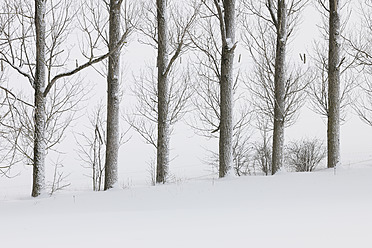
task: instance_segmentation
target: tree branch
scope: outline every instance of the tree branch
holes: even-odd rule
[[[227,45],[226,34],[225,26],[225,22],[223,17],[223,13],[222,12],[221,7],[218,1],[220,0],[214,0],[214,3],[218,13],[218,17],[220,25],[221,33],[222,43],[224,47]]]
[[[274,24],[277,29],[279,28],[277,20],[275,16],[272,4],[272,0],[267,0],[266,6],[268,9],[271,17]]]
[[[4,90],[5,92],[9,94],[16,100],[24,104],[25,104],[30,107],[34,108],[34,105],[30,104],[26,102],[21,99],[19,99],[16,95],[6,88],[1,86],[0,85],[0,89]]]
[[[65,77],[71,76],[77,73],[86,68],[102,61],[114,53],[123,46],[127,37],[128,32],[126,32],[122,37],[116,47],[107,53],[95,59],[91,60],[90,60],[84,64],[68,72],[62,73],[55,76],[53,78],[46,88],[43,95],[46,97],[57,80],[58,80]]]
[[[330,12],[330,11],[325,5],[322,1],[323,0],[318,0],[319,4],[328,12]]]
[[[4,58],[0,58],[0,61],[4,61],[5,62],[18,72],[18,73],[27,78],[33,88],[34,88],[34,81],[33,77],[29,74],[21,70],[22,69],[16,66],[12,63],[4,56]],[[4,55],[1,51],[0,54]]]

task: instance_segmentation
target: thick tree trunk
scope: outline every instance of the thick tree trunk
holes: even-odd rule
[[[158,55],[157,59],[158,75],[158,126],[157,149],[157,159],[156,182],[159,183],[163,183],[166,181],[169,163],[169,141],[170,129],[169,125],[168,116],[169,89],[167,76],[165,72],[168,65],[168,54],[167,15],[167,11],[166,0],[157,0],[157,12],[158,34]]]
[[[106,190],[114,187],[118,180],[118,161],[119,139],[120,136],[119,131],[119,120],[120,86],[120,49],[116,49],[109,57],[108,72],[107,83],[108,87],[107,100],[107,132],[106,149],[105,172],[105,182],[104,189]],[[121,38],[121,17],[120,19],[121,11],[121,5],[119,0],[110,0],[109,34],[109,50],[110,52],[114,50],[118,44]]]
[[[283,161],[284,137],[284,124],[285,98],[284,100],[285,92],[286,71],[285,66],[286,46],[287,36],[287,26],[286,22],[287,16],[286,4],[285,0],[278,0],[277,25],[276,29],[277,31],[276,54],[275,65],[275,73],[274,77],[275,91],[274,123],[273,138],[272,163],[272,176],[281,168]]]
[[[46,0],[35,0],[35,18],[36,40],[36,66],[34,86],[35,93],[34,126],[34,137],[33,172],[33,177],[32,196],[35,197],[39,196],[45,190],[45,150],[46,146],[45,135],[45,124],[46,120],[45,105],[46,104],[45,97],[43,96],[45,88],[46,73],[45,60],[45,30],[46,26],[45,22]]]
[[[328,168],[333,168],[339,163],[340,159],[340,38],[341,32],[340,23],[339,4],[339,0],[330,0],[329,3],[330,10],[329,29],[329,48],[328,71],[328,123],[327,135],[328,143],[327,141],[328,155]]]
[[[233,45],[235,42],[235,0],[223,0],[224,14],[223,19],[226,36],[226,41],[223,40],[223,44],[221,60],[221,69],[220,92],[220,125],[219,148],[219,177],[222,178],[228,173],[232,165],[233,158],[232,153],[232,147],[233,125],[232,121],[233,117],[232,115],[233,111],[233,73],[234,51]],[[220,32],[224,32],[222,28]]]

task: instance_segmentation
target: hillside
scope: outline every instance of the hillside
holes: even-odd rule
[[[14,198],[11,191],[2,192],[0,203],[1,226],[1,247],[88,247],[92,248],[105,247],[274,247],[372,247],[371,233],[372,227],[372,166],[345,167],[337,168],[336,176],[333,170],[322,170],[312,173],[283,173],[270,177],[253,177],[229,178],[221,180],[211,178],[199,180],[183,180],[176,183],[154,187],[136,186],[104,192],[96,192],[69,190],[60,192],[52,196],[35,199],[28,197]]]

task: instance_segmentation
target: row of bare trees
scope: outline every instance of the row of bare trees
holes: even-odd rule
[[[84,1],[77,4],[70,0],[60,1],[53,0],[17,1],[4,0],[0,13],[0,27],[1,95],[1,136],[6,145],[1,158],[7,164],[0,167],[3,172],[12,164],[23,161],[33,166],[33,180],[32,197],[42,194],[45,188],[45,158],[49,150],[62,141],[66,130],[74,118],[74,110],[85,95],[83,86],[75,75],[89,68],[96,70],[107,79],[107,100],[105,121],[93,118],[94,132],[93,141],[84,136],[91,145],[91,151],[84,150],[86,160],[93,163],[94,187],[99,190],[104,175],[104,190],[114,187],[118,180],[118,158],[121,141],[120,116],[121,49],[128,41],[129,36],[135,31],[140,38],[140,42],[152,46],[157,52],[156,64],[135,77],[134,93],[137,97],[137,104],[132,114],[126,118],[131,127],[156,149],[156,183],[166,183],[170,160],[170,139],[174,124],[186,114],[187,110],[193,108],[198,117],[189,123],[200,135],[219,138],[219,151],[214,157],[218,163],[219,177],[225,177],[233,168],[236,175],[247,174],[252,144],[249,140],[254,117],[264,137],[264,144],[255,144],[257,155],[261,154],[266,173],[274,174],[283,166],[284,150],[284,129],[295,122],[298,111],[304,103],[306,90],[315,108],[327,117],[328,123],[327,135],[328,167],[335,167],[340,161],[340,131],[341,111],[348,102],[348,97],[355,86],[349,71],[355,68],[369,71],[371,54],[364,40],[345,36],[340,12],[344,5],[340,0],[318,1],[317,5],[324,19],[324,39],[329,41],[327,50],[321,44],[313,57],[301,54],[301,66],[288,60],[288,45],[294,34],[308,0],[241,0],[168,1],[164,0],[134,2],[127,0]],[[240,34],[252,63],[252,71],[242,80],[238,64],[242,58],[234,56],[238,45],[237,38]],[[29,85],[21,87],[34,95],[22,93],[7,82],[6,73],[25,78]],[[355,108],[363,119],[370,123],[368,103]],[[78,46],[68,46],[77,43],[72,33],[78,33],[82,42],[79,59],[72,58]],[[364,13],[364,26],[371,33],[371,19]],[[106,68],[96,68],[97,64],[107,59]],[[249,96],[244,96],[242,81],[249,90]],[[371,88],[368,83],[363,90],[370,97]],[[104,151],[104,167],[102,160],[102,147]],[[372,7],[363,2],[361,6]],[[324,51],[328,51],[328,56],[324,56]]]
[[[12,93],[12,84],[2,88],[5,92],[7,101],[4,116],[1,121],[1,125],[6,128],[6,139],[9,143],[12,162],[17,162],[17,154],[22,154],[33,169],[33,177],[32,196],[37,197],[45,191],[45,160],[48,150],[60,142],[64,136],[64,131],[69,125],[71,118],[61,124],[60,120],[65,113],[70,114],[83,95],[75,89],[81,87],[77,81],[71,82],[70,77],[104,60],[109,57],[107,77],[108,89],[107,120],[107,138],[105,184],[106,189],[113,187],[117,180],[117,167],[119,104],[119,67],[120,51],[132,29],[132,25],[125,17],[124,28],[120,18],[123,14],[127,18],[125,11],[129,9],[127,1],[103,1],[101,6],[96,10],[94,1],[87,1],[78,6],[74,5],[72,1],[56,1],[36,0],[34,1],[5,1],[2,6],[1,13],[1,65],[6,64],[15,72],[26,78],[34,95],[30,103]],[[67,45],[74,31],[75,23],[79,23],[88,45],[86,50],[82,49],[82,56],[86,60],[81,64],[71,62],[71,48]],[[107,14],[100,15],[99,11],[102,7],[107,10]],[[107,52],[100,51],[103,43],[107,46]],[[108,22],[108,36],[106,30]],[[80,14],[81,10],[87,11]],[[99,19],[106,17],[106,20]]]
[[[299,55],[304,66],[299,68],[286,62],[286,46],[296,27],[301,13],[308,1],[268,1],[243,1],[247,14],[256,16],[258,21],[252,23],[248,18],[242,23],[246,31],[243,35],[243,39],[254,61],[254,73],[247,85],[252,94],[252,100],[259,116],[271,120],[269,127],[260,125],[261,129],[273,131],[271,159],[271,173],[274,174],[282,166],[284,143],[284,128],[295,121],[297,111],[302,105],[305,99],[304,91],[306,90],[314,111],[327,118],[327,135],[328,167],[332,168],[340,163],[340,122],[345,119],[345,108],[353,103],[352,94],[358,84],[364,85],[362,91],[367,97],[359,99],[369,99],[368,83],[366,84],[356,76],[356,69],[366,72],[366,58],[368,58],[368,41],[344,32],[351,13],[348,8],[349,1],[328,1],[318,0],[316,6],[323,21],[320,25],[321,35],[324,41],[328,41],[327,47],[323,41],[315,43],[314,54],[307,57],[305,53]],[[362,0],[360,4],[364,20],[362,25],[366,30],[358,30],[359,33],[367,33],[370,28],[370,18],[364,8],[370,5]],[[362,102],[357,105],[353,105],[360,117],[368,123],[369,103]],[[310,68],[304,64],[311,62]],[[266,122],[260,120],[261,124]],[[255,28],[250,29],[254,24]]]

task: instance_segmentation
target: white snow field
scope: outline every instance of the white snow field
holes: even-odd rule
[[[102,247],[170,247],[174,248],[183,247],[255,247],[294,247],[298,248],[307,247],[348,247],[353,248],[372,247],[372,166],[363,166],[346,166],[338,168],[335,175],[333,170],[321,170],[311,173],[281,173],[269,177],[251,176],[238,178],[186,180],[171,184],[153,187],[149,186],[136,186],[104,192],[75,191],[71,189],[57,193],[52,196],[33,199],[24,192],[20,197],[19,187],[0,189],[0,236],[0,247],[46,247],[50,248],[65,247],[95,248]]]

